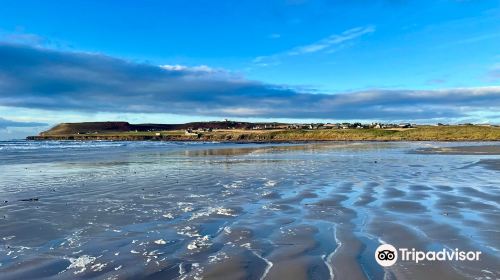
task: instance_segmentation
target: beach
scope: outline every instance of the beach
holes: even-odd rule
[[[344,142],[266,144],[244,143],[142,141],[0,141],[0,279],[7,279],[388,279],[500,279],[500,201],[499,144],[493,142]],[[373,259],[376,248],[385,242],[399,248],[430,250],[456,249],[482,252],[479,261],[399,261],[391,267],[382,267]]]

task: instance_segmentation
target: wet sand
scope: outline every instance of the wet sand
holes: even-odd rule
[[[500,155],[500,145],[479,145],[477,146],[457,146],[447,147],[425,148],[417,149],[415,153],[426,154],[437,154],[460,155]]]
[[[500,221],[500,179],[498,171],[486,166],[496,160],[492,154],[457,154],[411,153],[427,147],[425,143],[333,143],[298,145],[236,145],[222,144],[157,146],[107,146],[104,151],[98,142],[94,148],[67,148],[65,153],[22,150],[23,157],[33,156],[33,164],[21,159],[15,162],[16,151],[0,152],[0,173],[0,196],[2,200],[0,207],[0,274],[2,279],[31,279],[44,277],[48,279],[375,279],[499,279]],[[439,250],[443,248],[482,251],[480,262],[398,262],[390,268],[380,267],[374,259],[375,248],[385,242],[400,247]],[[447,149],[449,145],[437,143],[435,148]],[[475,147],[467,150],[487,149]]]
[[[477,164],[485,167],[490,169],[500,171],[500,159],[481,159]]]

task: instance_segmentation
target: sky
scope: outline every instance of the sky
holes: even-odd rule
[[[0,139],[20,138],[35,134],[61,122],[122,120],[134,123],[179,123],[193,121],[232,119],[248,121],[325,122],[356,121],[366,122],[463,123],[500,123],[500,1],[478,0],[332,0],[328,1],[290,0],[212,1],[208,0],[176,1],[145,0],[141,1],[46,1],[4,0],[0,12]]]

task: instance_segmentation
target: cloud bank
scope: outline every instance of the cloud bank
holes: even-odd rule
[[[438,118],[462,118],[478,112],[498,112],[500,108],[500,87],[493,87],[435,90],[375,90],[338,94],[314,94],[286,87],[252,81],[215,71],[207,67],[159,66],[131,62],[103,55],[77,52],[65,52],[22,45],[0,44],[0,106],[54,110],[58,111],[69,110],[88,112],[159,113],[225,117],[355,119],[402,120],[400,119],[431,121]]]
[[[38,127],[47,126],[49,125],[45,123],[33,122],[24,122],[14,121],[2,118],[0,118],[0,130],[3,129],[5,129],[9,127]]]

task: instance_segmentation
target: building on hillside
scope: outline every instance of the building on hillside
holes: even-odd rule
[[[401,123],[397,126],[400,128],[410,128],[413,126],[409,123]]]
[[[339,124],[338,124],[326,123],[328,124],[325,124],[322,126],[326,129],[338,129],[340,127]]]

